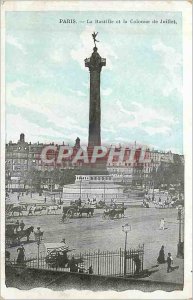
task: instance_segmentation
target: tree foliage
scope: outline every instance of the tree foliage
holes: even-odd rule
[[[173,163],[167,164],[166,165],[163,161],[157,171],[153,170],[152,175],[156,187],[160,187],[162,184],[167,185],[168,189],[170,185],[179,185],[183,190],[184,186],[184,165],[179,155],[175,154],[173,158]]]

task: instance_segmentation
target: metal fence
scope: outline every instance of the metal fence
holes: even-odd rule
[[[124,250],[120,249],[116,251],[103,251],[97,250],[99,251],[81,253],[67,256],[70,261],[73,257],[78,260],[83,261],[78,264],[78,271],[83,268],[85,273],[89,273],[89,269],[92,265],[93,274],[97,275],[112,276],[132,276],[135,274],[139,274],[143,271],[144,251],[144,245],[140,246],[136,249],[130,249],[125,252]],[[46,257],[39,257],[39,262],[37,258],[27,259],[25,262],[25,266],[28,268],[33,268],[46,269],[50,270],[70,272],[70,268],[66,266],[61,268],[59,264],[57,264],[57,257],[55,264],[49,264],[49,262],[46,262]],[[16,259],[15,261],[12,261],[12,264],[17,265]]]

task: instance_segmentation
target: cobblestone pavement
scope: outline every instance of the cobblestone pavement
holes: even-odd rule
[[[176,257],[178,238],[178,232],[177,209],[162,209],[134,207],[126,209],[124,218],[113,220],[104,220],[102,217],[103,210],[96,210],[93,218],[77,218],[71,219],[64,224],[60,224],[61,215],[61,211],[57,211],[57,215],[46,215],[45,210],[42,215],[16,217],[12,218],[14,221],[19,220],[23,220],[26,226],[34,226],[35,228],[39,225],[44,233],[43,243],[39,246],[41,255],[45,254],[44,242],[60,242],[64,237],[66,240],[66,244],[78,252],[89,250],[116,250],[124,247],[124,242],[125,236],[122,230],[122,225],[127,223],[131,225],[131,230],[128,234],[128,239],[127,248],[134,248],[144,243],[145,250],[144,263],[144,267],[154,271],[149,279],[181,283],[183,282],[183,260]],[[167,274],[166,269],[166,264],[157,267],[157,259],[161,245],[165,245],[165,255],[171,251],[174,261],[174,266],[180,266],[171,273]],[[37,253],[37,246],[36,242],[25,244],[26,258],[34,257]],[[12,247],[8,249],[11,253],[11,258],[17,258],[17,247]],[[165,218],[166,224],[166,230],[160,230],[159,227],[161,218]],[[35,239],[32,233],[30,239]]]

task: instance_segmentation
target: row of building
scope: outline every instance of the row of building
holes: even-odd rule
[[[57,168],[61,170],[68,169],[81,169],[83,162],[80,160],[73,164],[73,159],[80,147],[80,138],[76,139],[72,154],[69,158],[62,161],[62,164],[58,165],[56,161],[51,164],[45,164],[41,158],[42,149],[46,146],[53,145],[55,144],[31,143],[25,142],[25,135],[22,133],[17,143],[10,142],[6,144],[5,159],[6,186],[8,190],[26,189],[25,182],[26,174],[32,169],[44,172],[47,174]],[[107,171],[113,180],[118,183],[143,184],[151,185],[153,171],[156,171],[161,164],[164,164],[166,167],[173,162],[174,153],[170,152],[162,152],[160,151],[147,149],[148,161],[139,162],[137,156],[134,162],[129,162],[126,156],[122,162],[119,162],[116,156],[111,162],[105,161]],[[51,179],[48,174],[44,180],[44,188],[52,188]],[[126,148],[125,153],[129,155],[130,148]],[[184,157],[180,154],[180,158],[184,163]],[[138,149],[135,143],[136,153]],[[59,147],[61,145],[54,145]]]

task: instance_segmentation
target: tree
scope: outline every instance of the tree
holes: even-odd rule
[[[177,185],[179,186],[181,191],[183,191],[184,187],[184,165],[179,155],[178,154],[174,154],[173,158],[173,162],[168,164],[169,163],[166,164],[165,162],[161,162],[161,164],[157,170],[158,171],[151,175],[154,178],[155,186],[159,187],[164,184],[165,186],[166,184],[168,189],[170,185]]]
[[[27,172],[26,176],[25,183],[26,184],[29,186],[30,186],[31,191],[34,190],[38,192],[41,190],[41,171],[38,170],[34,168],[32,168]]]

